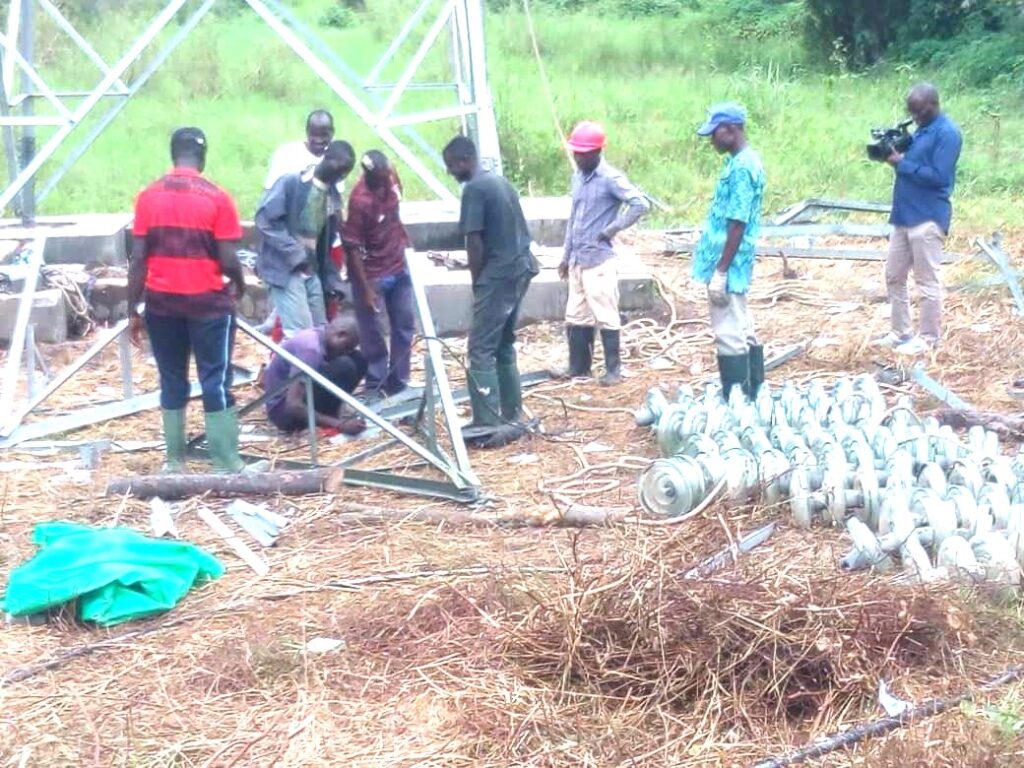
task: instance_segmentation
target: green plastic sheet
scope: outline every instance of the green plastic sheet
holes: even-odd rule
[[[82,620],[108,626],[168,611],[196,584],[222,576],[224,566],[212,555],[189,543],[149,538],[127,528],[98,528],[63,522],[37,524],[33,533],[33,542],[41,548],[35,556],[12,571],[4,600],[4,610],[16,616],[36,613],[77,600],[78,614]]]

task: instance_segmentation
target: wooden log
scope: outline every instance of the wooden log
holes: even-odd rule
[[[246,474],[143,475],[134,477],[116,477],[111,479],[106,490],[107,496],[119,496],[127,494],[143,499],[158,497],[165,500],[175,500],[204,495],[223,497],[246,495],[305,495],[321,493],[336,493],[342,484],[343,471],[337,468],[318,469]]]
[[[1024,437],[1024,417],[1004,414],[990,411],[943,409],[933,414],[941,424],[950,426],[956,429],[967,429],[973,426],[981,426],[1002,436],[1017,438]]]

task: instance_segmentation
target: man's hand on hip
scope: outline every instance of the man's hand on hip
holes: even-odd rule
[[[726,288],[727,286],[727,273],[722,271],[716,270],[708,285],[709,302],[718,307],[723,307],[727,305],[729,300]]]

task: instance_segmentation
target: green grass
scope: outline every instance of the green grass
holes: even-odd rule
[[[960,229],[984,230],[1017,226],[1024,195],[1024,90],[980,90],[964,86],[956,71],[893,66],[857,75],[810,66],[802,51],[800,31],[776,19],[771,27],[750,29],[711,17],[711,10],[684,10],[678,16],[629,19],[603,13],[570,14],[534,7],[540,45],[554,93],[556,113],[565,128],[584,117],[603,121],[611,136],[607,156],[650,193],[668,201],[676,211],[659,221],[694,222],[703,215],[721,160],[693,132],[710,101],[738,99],[750,110],[750,138],[765,160],[769,181],[766,205],[771,212],[803,198],[815,196],[887,199],[892,172],[863,158],[869,127],[891,123],[901,116],[902,97],[910,83],[927,78],[940,84],[948,111],[964,130],[965,144],[955,205]],[[202,125],[210,139],[209,175],[235,193],[244,216],[252,213],[270,153],[278,143],[299,137],[307,110],[326,103],[338,117],[340,135],[362,150],[382,145],[250,11],[228,9],[207,19],[43,205],[44,213],[126,210],[139,188],[166,168],[168,134],[180,124]],[[570,172],[558,141],[519,3],[513,0],[508,9],[487,16],[489,66],[507,172],[525,193],[563,194]],[[347,29],[320,27],[318,33],[359,72],[366,73],[414,3],[410,0],[370,0],[370,10]],[[101,28],[86,22],[87,34],[112,59],[142,23],[107,14]],[[87,64],[67,65],[55,43],[41,46],[42,70],[66,86],[83,87],[93,76]],[[307,22],[317,25],[331,1],[292,3]],[[420,129],[430,144],[439,148],[456,129],[455,122]],[[442,77],[447,57],[443,48],[427,59],[424,79]],[[445,104],[436,94],[402,100],[400,112]],[[428,196],[406,173],[411,196]]]

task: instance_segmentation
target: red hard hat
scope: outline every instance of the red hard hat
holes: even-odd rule
[[[606,142],[606,135],[602,126],[595,122],[585,121],[576,125],[569,137],[567,145],[572,152],[585,153],[603,149]]]

